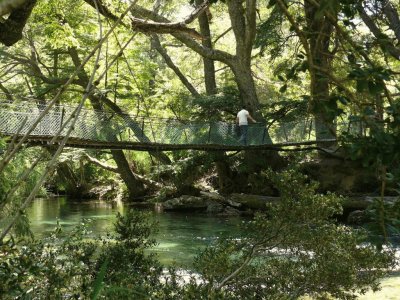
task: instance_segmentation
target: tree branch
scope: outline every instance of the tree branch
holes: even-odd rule
[[[389,26],[393,31],[398,41],[400,42],[400,20],[399,15],[397,11],[390,2],[390,0],[385,0],[383,4],[383,11],[387,18],[389,23]]]
[[[360,54],[370,66],[374,67],[376,66],[374,62],[370,59],[369,55],[362,47],[358,47],[346,31],[342,29],[340,25],[338,24],[337,20],[329,11],[325,10],[324,13],[327,18],[331,21],[335,28],[338,34],[346,41],[350,44],[352,48]],[[392,105],[393,106],[394,101],[384,81],[382,79],[381,82],[383,84],[384,88],[384,92],[391,106]],[[306,1],[318,8],[320,8],[320,4],[314,0],[304,0]],[[279,0],[277,1],[281,1],[283,0]]]
[[[158,37],[156,34],[153,34],[151,38],[153,47],[154,47],[157,51],[163,58],[168,67],[170,67],[175,73],[178,77],[182,83],[189,91],[192,95],[196,97],[200,95],[199,94],[195,88],[189,81],[176,65],[174,63],[170,57],[167,52],[162,46]]]
[[[230,27],[222,33],[217,37],[214,39],[213,44],[214,44],[220,39],[223,37],[232,30],[232,27]]]
[[[44,82],[44,83],[58,85],[62,85],[66,83],[71,78],[50,78],[44,75],[37,63],[37,59],[36,61],[35,58],[31,58],[31,59],[14,55],[9,53],[5,51],[0,51],[1,54],[18,62],[26,67],[28,67],[31,72],[27,73],[29,76],[33,76],[38,78]],[[74,79],[73,79],[71,83],[74,84],[78,84],[78,80]]]
[[[0,82],[0,90],[3,91],[9,101],[12,102],[14,101],[13,97],[9,90]]]
[[[293,27],[304,49],[307,54],[308,60],[311,64],[312,62],[312,58],[309,44],[305,35],[298,25],[298,24],[294,19],[292,15],[290,14],[286,5],[282,0],[277,0],[277,4],[278,4],[281,10],[287,18],[290,23]]]
[[[92,157],[86,153],[81,157],[84,159],[104,169],[115,173],[119,173],[118,168],[119,167],[109,165],[105,163],[104,163],[97,159],[93,157]],[[132,172],[135,177],[139,180],[145,184],[150,187],[157,188],[161,188],[162,186],[161,184],[143,176],[136,173]]]
[[[101,15],[102,15],[109,19],[114,20],[112,21],[117,21],[119,18],[110,11],[101,0],[84,0],[84,2],[85,2],[91,6],[96,9],[96,6]]]
[[[184,44],[188,47],[202,56],[213,60],[217,60],[230,65],[232,64],[232,60],[236,57],[227,52],[208,48],[197,42],[196,40],[184,33],[174,31],[176,32],[168,32],[173,36]],[[159,23],[171,23],[166,17],[161,16],[154,12],[137,5],[135,5],[131,11],[132,15],[139,17],[146,18]]]
[[[92,163],[104,169],[115,173],[119,173],[118,171],[118,167],[109,165],[100,161],[93,157],[92,157],[86,153],[84,153],[82,157],[83,158]]]
[[[228,12],[230,16],[231,24],[236,41],[236,52],[237,54],[245,52],[245,47],[246,43],[245,39],[246,33],[246,28],[245,11],[242,4],[242,0],[233,0],[228,2]]]
[[[206,10],[209,4],[209,0],[206,0],[200,5],[186,18],[180,22],[161,22],[145,20],[136,17],[132,17],[132,26],[134,30],[139,31],[145,33],[181,33],[186,34],[193,38],[197,39],[202,40],[204,37],[194,29],[185,26],[192,22],[202,13]]]
[[[252,49],[254,41],[256,34],[256,0],[246,0],[246,29],[245,44],[247,52],[247,53],[251,54]]]
[[[134,17],[132,17],[131,22],[133,30],[138,31],[144,33],[156,33],[160,34],[171,33],[181,33],[186,34],[193,38],[197,39],[202,40],[203,38],[200,33],[199,33],[194,29],[186,27],[185,24],[179,23],[181,22],[175,23],[162,23],[145,20]]]
[[[366,12],[362,4],[358,4],[360,5],[357,5],[357,9],[360,15],[360,16],[371,32],[372,32],[383,51],[387,51],[391,56],[398,60],[400,60],[400,49],[395,47],[389,37],[381,31],[372,19]],[[400,32],[399,35],[400,37]]]

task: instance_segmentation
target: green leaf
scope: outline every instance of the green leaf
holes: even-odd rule
[[[363,110],[364,115],[371,116],[375,115],[375,111],[372,107],[368,106],[364,109],[364,112]]]
[[[270,0],[267,6],[267,8],[270,8],[276,5],[276,0]]]
[[[301,65],[300,65],[298,69],[300,72],[304,72],[307,71],[309,64],[308,66],[308,61],[306,60],[304,60]]]
[[[90,296],[90,299],[92,300],[96,300],[100,294],[104,284],[103,282],[105,277],[108,266],[109,260],[109,258],[106,258],[106,259],[101,266],[100,270],[99,271],[93,284],[93,290]]]
[[[374,95],[378,94],[383,91],[384,87],[384,85],[381,80],[376,81],[370,80],[368,82],[368,89],[370,93]]]
[[[287,89],[287,84],[284,84],[279,90],[280,93],[285,93]]]
[[[349,53],[347,56],[349,62],[353,64],[356,63],[356,58],[354,54],[353,53]]]
[[[347,98],[343,96],[338,96],[338,98],[336,99],[340,100],[338,101],[344,105],[347,105],[349,102]]]
[[[366,79],[358,79],[356,83],[356,88],[357,92],[362,93],[360,92],[364,92],[368,87],[368,83],[364,80]]]
[[[315,19],[319,19],[324,16],[325,13],[332,13],[334,16],[340,8],[338,0],[321,0],[320,3],[318,10],[315,15]]]
[[[362,70],[358,68],[354,68],[356,69],[351,70],[348,75],[348,78],[351,79],[355,79],[361,77],[363,77],[364,74]]]

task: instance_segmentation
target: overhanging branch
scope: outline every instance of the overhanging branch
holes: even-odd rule
[[[116,173],[118,173],[118,169],[116,166],[112,166],[104,163],[100,161],[93,157],[92,157],[86,153],[81,157],[84,159],[85,159],[90,162],[106,170]]]
[[[203,38],[200,33],[199,33],[194,29],[186,27],[186,25],[179,22],[177,23],[162,23],[145,20],[134,17],[132,17],[131,22],[133,30],[138,31],[144,33],[156,33],[160,34],[173,33],[183,33],[188,35],[193,38],[202,40]]]
[[[184,44],[188,47],[202,56],[210,59],[220,61],[226,64],[231,65],[235,57],[227,52],[215,49],[211,49],[202,45],[186,33],[178,31],[173,32],[168,32],[173,36]],[[167,18],[163,17],[152,11],[146,9],[136,4],[131,10],[131,14],[137,18],[147,19],[157,23],[172,23]]]
[[[202,13],[206,10],[209,4],[209,0],[206,0],[200,5],[186,18],[180,22],[172,22],[166,21],[160,22],[152,20],[147,20],[136,17],[132,17],[132,26],[134,30],[139,31],[145,33],[182,33],[186,34],[193,38],[202,40],[203,36],[194,29],[185,26],[192,22]]]

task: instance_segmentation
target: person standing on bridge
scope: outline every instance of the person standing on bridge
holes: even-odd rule
[[[236,122],[239,126],[241,135],[239,141],[242,145],[247,145],[247,138],[248,124],[248,120],[250,120],[254,123],[256,123],[256,120],[254,120],[248,111],[247,111],[245,106],[242,106],[242,110],[239,111],[237,115]]]

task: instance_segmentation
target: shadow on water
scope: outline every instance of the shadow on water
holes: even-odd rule
[[[201,249],[220,238],[224,238],[228,236],[238,236],[240,233],[239,224],[245,219],[238,217],[223,218],[212,216],[202,215],[187,213],[159,213],[153,212],[152,216],[158,223],[158,231],[154,236],[158,243],[157,247],[148,251],[157,253],[161,262],[166,265],[170,265],[175,261],[178,265],[190,267],[192,261],[199,249]],[[91,219],[89,227],[92,232],[91,236],[95,237],[100,236],[112,231],[117,212],[123,213],[129,208],[123,204],[109,203],[101,201],[77,202],[73,200],[62,197],[55,198],[36,199],[29,208],[27,212],[31,222],[31,228],[37,238],[54,229],[58,219],[65,233],[71,230],[84,219]]]

